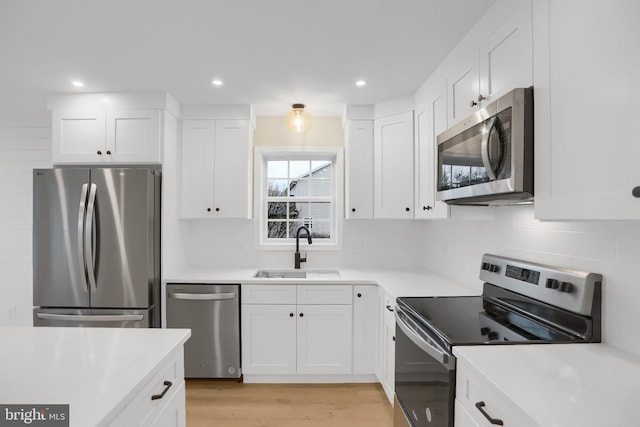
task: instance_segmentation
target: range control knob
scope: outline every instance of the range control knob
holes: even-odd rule
[[[558,289],[560,285],[560,283],[558,280],[554,279],[547,279],[546,282],[546,288],[554,289]]]
[[[569,282],[562,282],[560,285],[559,290],[560,292],[571,293],[573,290],[573,285]]]
[[[498,272],[500,266],[489,263],[483,263],[482,265],[482,269],[491,272]]]
[[[494,341],[499,339],[499,335],[497,332],[493,331],[491,331],[487,336],[487,337],[490,341]]]
[[[482,336],[489,334],[491,332],[490,328],[486,327],[482,327],[480,330],[481,335],[484,335]]]

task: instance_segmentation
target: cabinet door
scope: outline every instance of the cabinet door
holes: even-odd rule
[[[437,147],[436,136],[447,129],[445,85],[444,81],[440,88],[436,87],[426,94],[426,108],[416,114],[416,155],[417,159],[416,184],[416,201],[415,214],[416,218],[424,219],[447,218],[449,214],[449,207],[444,202],[436,201],[437,173]]]
[[[479,107],[479,84],[478,53],[472,55],[451,74],[447,79],[448,111],[448,125],[450,127],[462,120],[476,111]]]
[[[245,218],[250,219],[252,215],[251,202],[252,193],[251,140],[251,125],[249,120],[217,120],[215,128],[214,161],[214,208],[213,213],[214,217],[231,218]]]
[[[555,0],[551,1],[534,1],[534,10],[535,154],[535,211],[537,219],[576,219],[617,220],[640,219],[640,101],[640,86],[638,78],[640,67],[640,28],[637,24],[637,18],[640,14],[640,2],[628,0],[594,1]]]
[[[393,402],[393,398],[395,390],[395,317],[387,315],[385,318],[384,327],[385,331],[384,338],[386,345],[385,351],[386,355],[385,359],[386,365],[385,373],[386,375],[384,379],[383,386],[389,400]]]
[[[242,304],[241,319],[242,368],[243,374],[296,374],[296,305],[246,305]]]
[[[297,337],[297,352],[298,366],[297,373],[302,374],[350,374],[352,370],[352,305],[298,305]]]
[[[376,218],[413,218],[414,194],[414,164],[413,139],[414,135],[413,120],[413,112],[409,111],[375,120],[374,127],[374,202],[375,206],[374,213]]]
[[[179,384],[172,385],[177,388],[177,389],[158,411],[158,415],[148,423],[143,424],[143,426],[164,427],[186,427],[185,389],[185,382],[184,380]]]
[[[76,110],[52,111],[52,126],[53,130],[52,143],[52,157],[53,163],[92,163],[101,162],[106,155],[105,144],[105,117],[106,113],[104,108],[84,108]]]
[[[374,173],[373,120],[348,120],[345,127],[345,138],[346,164],[345,171],[346,181],[345,185],[346,191],[346,198],[345,215],[346,219],[364,218],[368,219],[373,218],[373,201],[374,195],[373,182]]]
[[[119,110],[108,109],[106,123],[106,160],[118,163],[160,163],[160,111],[156,109],[127,109]]]
[[[372,374],[376,373],[376,358],[378,342],[378,287],[375,285],[355,285],[353,288],[353,330],[354,335],[353,340],[354,361],[353,374]]]
[[[481,104],[485,104],[494,100],[517,87],[528,87],[533,84],[532,55],[532,44],[531,1],[525,1],[518,11],[512,16],[480,46],[480,94],[485,98]]]
[[[213,212],[214,170],[213,160],[214,154],[215,120],[183,120],[182,125],[182,132],[180,168],[180,217],[185,218],[204,218],[211,217]]]
[[[454,427],[481,427],[472,417],[466,410],[462,405],[456,398],[455,405]]]
[[[386,344],[385,313],[385,292],[381,289],[378,295],[378,319],[377,324],[378,336],[378,340],[376,360],[376,375],[380,383],[384,386],[386,379],[386,374],[387,364],[386,360],[387,356]]]

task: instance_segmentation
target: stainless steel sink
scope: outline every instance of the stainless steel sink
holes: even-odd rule
[[[332,279],[339,278],[340,276],[339,272],[335,270],[311,270],[307,271],[293,270],[259,270],[254,277],[257,278],[271,278],[294,279],[307,279],[311,278],[316,279]]]

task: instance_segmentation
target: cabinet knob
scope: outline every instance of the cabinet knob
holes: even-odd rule
[[[98,150],[97,153],[97,155],[102,155],[102,151]]]
[[[301,313],[300,312],[299,317],[303,317],[304,315],[305,314]]]
[[[475,100],[471,100],[469,104],[471,106],[469,107],[474,107],[478,105],[478,104]]]
[[[427,206],[423,206],[423,210],[427,210],[427,211],[432,209],[433,208],[429,205]]]
[[[408,208],[407,206],[405,209],[406,212],[409,212],[410,210],[409,206]]]
[[[217,207],[216,209],[215,207],[216,212],[219,212],[220,210],[221,209]]]
[[[637,186],[632,189],[632,193],[633,197],[638,198],[640,198],[640,186]]]
[[[479,102],[483,102],[481,101],[486,100],[486,97],[481,94],[479,94],[477,100]]]
[[[106,151],[107,156],[108,155],[111,155],[112,154],[110,150]]]
[[[207,210],[206,208],[207,212],[211,212],[211,208],[207,208]]]
[[[394,341],[396,341],[396,337],[394,336],[392,337],[392,341],[396,342]]]
[[[360,294],[359,292],[357,295],[358,298],[361,298],[362,296],[361,292]]]
[[[294,317],[294,313],[290,313],[289,315],[290,317]]]
[[[351,209],[352,212],[356,212],[356,209],[354,208]]]

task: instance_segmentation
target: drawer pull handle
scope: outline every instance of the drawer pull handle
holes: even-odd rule
[[[503,421],[499,419],[493,418],[484,410],[485,405],[484,401],[480,401],[480,402],[475,403],[476,408],[480,411],[487,420],[493,425],[500,425],[500,426],[504,425]]]
[[[163,386],[164,384],[165,388],[162,392],[161,394],[153,395],[151,396],[151,400],[157,400],[162,399],[171,387],[172,386],[172,382],[168,381],[164,381]]]

